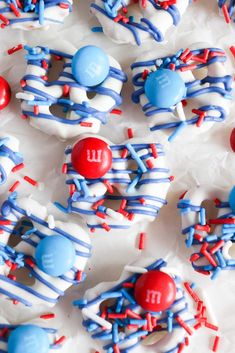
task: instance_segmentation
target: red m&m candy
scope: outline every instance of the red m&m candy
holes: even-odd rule
[[[76,143],[73,148],[71,155],[71,159],[73,167],[77,172],[86,178],[91,179],[95,179],[99,178],[103,176],[108,172],[111,167],[112,163],[112,153],[110,148],[108,144],[104,141],[98,138],[94,137],[89,137],[81,140]]]
[[[134,294],[135,298],[137,302],[143,309],[147,311],[158,312],[163,311],[167,309],[172,305],[175,300],[176,296],[176,286],[174,280],[167,274],[161,271],[156,270],[152,270],[140,276],[135,285]]]
[[[234,153],[235,151],[235,128],[233,128],[233,129],[230,136],[230,145]]]
[[[0,110],[4,109],[9,103],[11,98],[11,91],[10,87],[8,83],[4,78],[0,76]]]

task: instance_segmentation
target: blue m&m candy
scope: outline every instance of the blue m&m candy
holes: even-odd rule
[[[109,63],[109,59],[105,52],[99,47],[89,45],[91,46],[86,46],[77,51],[72,60],[72,73],[76,81],[81,85],[88,87],[93,87],[98,85],[102,83],[108,76],[110,67]]]
[[[64,274],[73,267],[75,260],[76,253],[72,242],[63,236],[59,235],[52,235],[54,236],[49,236],[40,241],[36,249],[35,255],[36,263],[40,270],[51,276],[56,277],[60,276]]]
[[[232,210],[232,211],[235,215],[235,186],[234,186],[231,191],[229,195],[229,205]]]
[[[8,339],[8,353],[48,353],[50,349],[50,344],[49,340],[48,335],[45,330],[35,325],[24,325],[18,327],[12,331]]]
[[[183,80],[180,75],[176,72],[168,69],[160,69],[156,71],[149,74],[146,80],[144,88],[145,89],[145,93],[150,103],[154,106],[161,108],[169,108],[175,105],[181,101],[185,97],[186,89],[185,84]]]

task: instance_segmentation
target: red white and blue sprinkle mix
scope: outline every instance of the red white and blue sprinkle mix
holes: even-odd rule
[[[22,101],[22,115],[24,119],[29,118],[32,125],[51,135],[65,139],[74,137],[87,132],[98,133],[101,124],[106,124],[108,115],[118,106],[123,102],[120,94],[123,84],[128,79],[116,60],[108,56],[110,67],[108,71],[108,76],[99,84],[92,87],[85,86],[74,76],[72,71],[76,66],[74,61],[76,49],[66,43],[59,43],[59,50],[51,49],[44,47],[34,47],[24,46],[24,49],[28,52],[26,56],[27,64],[26,75],[22,78],[21,83],[22,92],[17,94],[17,98]],[[90,56],[91,61],[82,62],[84,68],[83,73],[83,80],[85,79],[85,75],[94,78],[100,70],[100,66],[96,56]],[[50,73],[53,67],[55,61],[61,62],[62,71],[57,72],[57,77],[50,80]],[[58,108],[59,113],[53,113],[53,108]],[[93,94],[94,98],[89,98],[89,94]]]
[[[135,88],[132,98],[134,103],[140,103],[149,123],[150,131],[170,131],[169,142],[173,141],[186,127],[194,125],[198,127],[208,128],[206,126],[210,127],[212,123],[224,121],[228,113],[230,102],[232,98],[232,84],[233,80],[232,76],[227,74],[224,67],[226,60],[226,55],[224,51],[218,48],[208,48],[199,49],[181,49],[176,54],[160,58],[154,58],[151,60],[145,60],[144,56],[132,65],[133,77],[133,84]],[[152,90],[156,102],[167,94],[169,89],[174,99],[171,101],[176,103],[168,106],[163,104],[159,106],[151,104],[146,94],[146,86],[148,82],[148,77],[159,69],[163,72],[154,91],[154,86]],[[172,70],[180,76],[185,81],[185,95],[178,98],[178,102],[173,95],[177,93],[172,90],[174,81],[164,73],[169,71],[167,70]],[[197,78],[201,71],[203,77]]]
[[[235,216],[234,211],[231,207],[231,202],[229,199],[229,192],[214,190],[212,192],[201,187],[189,191],[187,191],[178,204],[182,219],[182,233],[186,238],[185,243],[188,248],[192,248],[194,252],[190,255],[190,261],[193,267],[196,271],[205,275],[211,275],[212,280],[216,279],[221,272],[225,270],[235,270],[235,259],[229,254],[234,243],[235,237]],[[213,200],[214,206],[217,211],[217,217],[208,220],[207,211],[202,205],[202,202],[208,199],[213,194],[215,195]]]
[[[129,353],[142,344],[152,345],[156,351],[167,353],[181,353],[189,345],[191,337],[199,328],[206,327],[216,332],[213,345],[213,351],[216,352],[219,342],[219,327],[209,321],[208,316],[209,312],[205,302],[195,291],[195,284],[183,283],[180,277],[163,269],[166,265],[165,260],[159,259],[151,265],[146,268],[134,266],[126,266],[125,271],[135,273],[129,277],[127,274],[121,277],[121,281],[115,285],[106,283],[88,291],[83,298],[75,301],[74,305],[80,309],[84,318],[83,325],[92,338],[99,341],[102,345],[105,352],[110,353]],[[193,300],[195,316],[190,311],[189,304],[190,298]],[[157,308],[166,308],[158,312],[146,309],[153,308],[155,304]],[[145,304],[145,309],[139,304],[140,298]],[[151,273],[151,281],[145,280]],[[173,298],[170,303],[169,298]]]
[[[29,307],[43,303],[53,306],[70,286],[78,284],[86,278],[84,271],[88,259],[91,255],[91,248],[89,236],[80,226],[70,222],[63,222],[55,220],[52,214],[48,214],[45,207],[42,206],[37,202],[29,198],[18,198],[17,192],[12,192],[8,198],[1,206],[0,227],[1,238],[0,249],[0,266],[4,267],[4,274],[0,274],[0,292],[3,297],[11,300],[15,303],[21,303]],[[34,280],[33,284],[21,282],[21,279],[17,277],[16,269],[25,269]],[[14,236],[19,242],[16,247],[12,247],[8,243],[11,236]],[[57,250],[60,243],[62,251]],[[48,239],[53,242],[48,244]],[[56,240],[57,246],[53,246]]]
[[[0,5],[0,27],[3,29],[9,26],[13,28],[17,28],[21,29],[30,30],[37,28],[44,27],[54,24],[59,24],[63,23],[64,18],[72,11],[72,0],[1,0]]]
[[[116,145],[105,141],[100,137],[85,137],[89,139],[89,145],[82,144],[85,150],[77,149],[76,144],[72,147],[70,146],[65,150],[66,160],[61,171],[68,176],[66,183],[69,187],[70,193],[66,208],[57,203],[56,204],[61,210],[67,213],[75,213],[81,215],[85,220],[91,231],[101,227],[107,231],[111,229],[127,229],[132,225],[144,220],[150,221],[154,220],[157,216],[161,207],[166,204],[166,195],[171,183],[173,179],[169,174],[169,170],[165,164],[165,155],[162,145],[158,143],[143,143],[144,139],[131,139],[122,144]],[[81,137],[78,143],[84,141]],[[80,168],[76,170],[78,164]]]

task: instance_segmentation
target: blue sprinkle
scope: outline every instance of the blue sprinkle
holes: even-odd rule
[[[222,269],[218,266],[214,271],[211,277],[211,280],[215,280],[218,276]]]
[[[92,26],[91,31],[95,33],[102,32],[103,32],[103,28],[101,27],[93,27]]]
[[[116,298],[122,297],[122,293],[118,292],[105,292],[107,293],[103,293],[99,296],[103,299]]]
[[[143,173],[147,172],[147,169],[145,165],[134,149],[130,143],[127,143],[125,146],[129,151],[132,157],[137,163],[139,167],[142,172]]]
[[[81,308],[85,307],[87,304],[87,300],[85,299],[79,299],[81,300],[77,300],[73,301],[73,305],[78,307]]]
[[[205,224],[206,226],[206,212],[205,208],[202,207],[200,210],[199,216],[200,222],[200,224],[204,226]]]
[[[66,208],[61,204],[58,202],[54,202],[54,204],[58,209],[64,213],[68,214],[68,212],[67,208]]]
[[[178,136],[178,133],[179,135],[181,131],[187,126],[187,122],[183,121],[182,121],[174,131],[168,138],[168,141],[171,142]]]
[[[127,290],[123,288],[122,290],[121,288],[121,291],[123,295],[126,299],[130,301],[131,304],[136,304],[136,302],[132,296],[126,291]]]
[[[39,21],[40,25],[43,25],[44,23],[44,11],[45,7],[44,0],[40,0],[39,3]]]

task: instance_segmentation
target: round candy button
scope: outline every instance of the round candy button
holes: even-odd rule
[[[163,311],[169,308],[173,303],[176,297],[176,286],[174,280],[167,274],[163,272],[156,270],[152,270],[140,276],[135,285],[134,294],[136,300],[139,305],[145,310],[154,312],[158,312]]]
[[[105,52],[101,49],[95,46],[86,46],[77,51],[72,60],[72,73],[77,82],[84,86],[89,87],[93,87],[98,85],[102,83],[108,76],[110,67],[109,63],[109,59]]]
[[[75,260],[76,252],[75,254],[75,249],[71,241],[63,236],[57,235],[52,235],[54,236],[49,236],[40,241],[36,249],[35,255],[36,263],[40,270],[51,276],[56,277],[60,276],[64,274],[73,267]]]
[[[33,325],[22,325],[13,330],[10,335],[8,341],[8,350],[7,348],[8,353],[48,353],[50,349],[50,344],[47,333],[41,328],[37,326]]]
[[[230,145],[233,152],[235,152],[235,128],[234,128],[231,133],[230,138]]]
[[[11,91],[10,87],[8,83],[4,78],[0,76],[0,110],[4,109],[9,103],[11,98]]]
[[[108,144],[104,141],[98,138],[92,137],[88,137],[77,142],[73,148],[71,155],[71,159],[73,167],[78,173],[88,179],[95,179],[99,178],[103,176],[108,172],[111,167],[112,163],[112,152]]]
[[[146,80],[144,88],[145,89],[145,93],[150,103],[154,106],[161,108],[169,108],[175,105],[181,101],[185,97],[186,89],[185,84],[183,80],[180,75],[176,72],[168,69],[160,69],[156,71],[149,74]]]
[[[229,195],[229,205],[232,210],[232,211],[235,215],[235,186],[234,186],[231,191]]]

